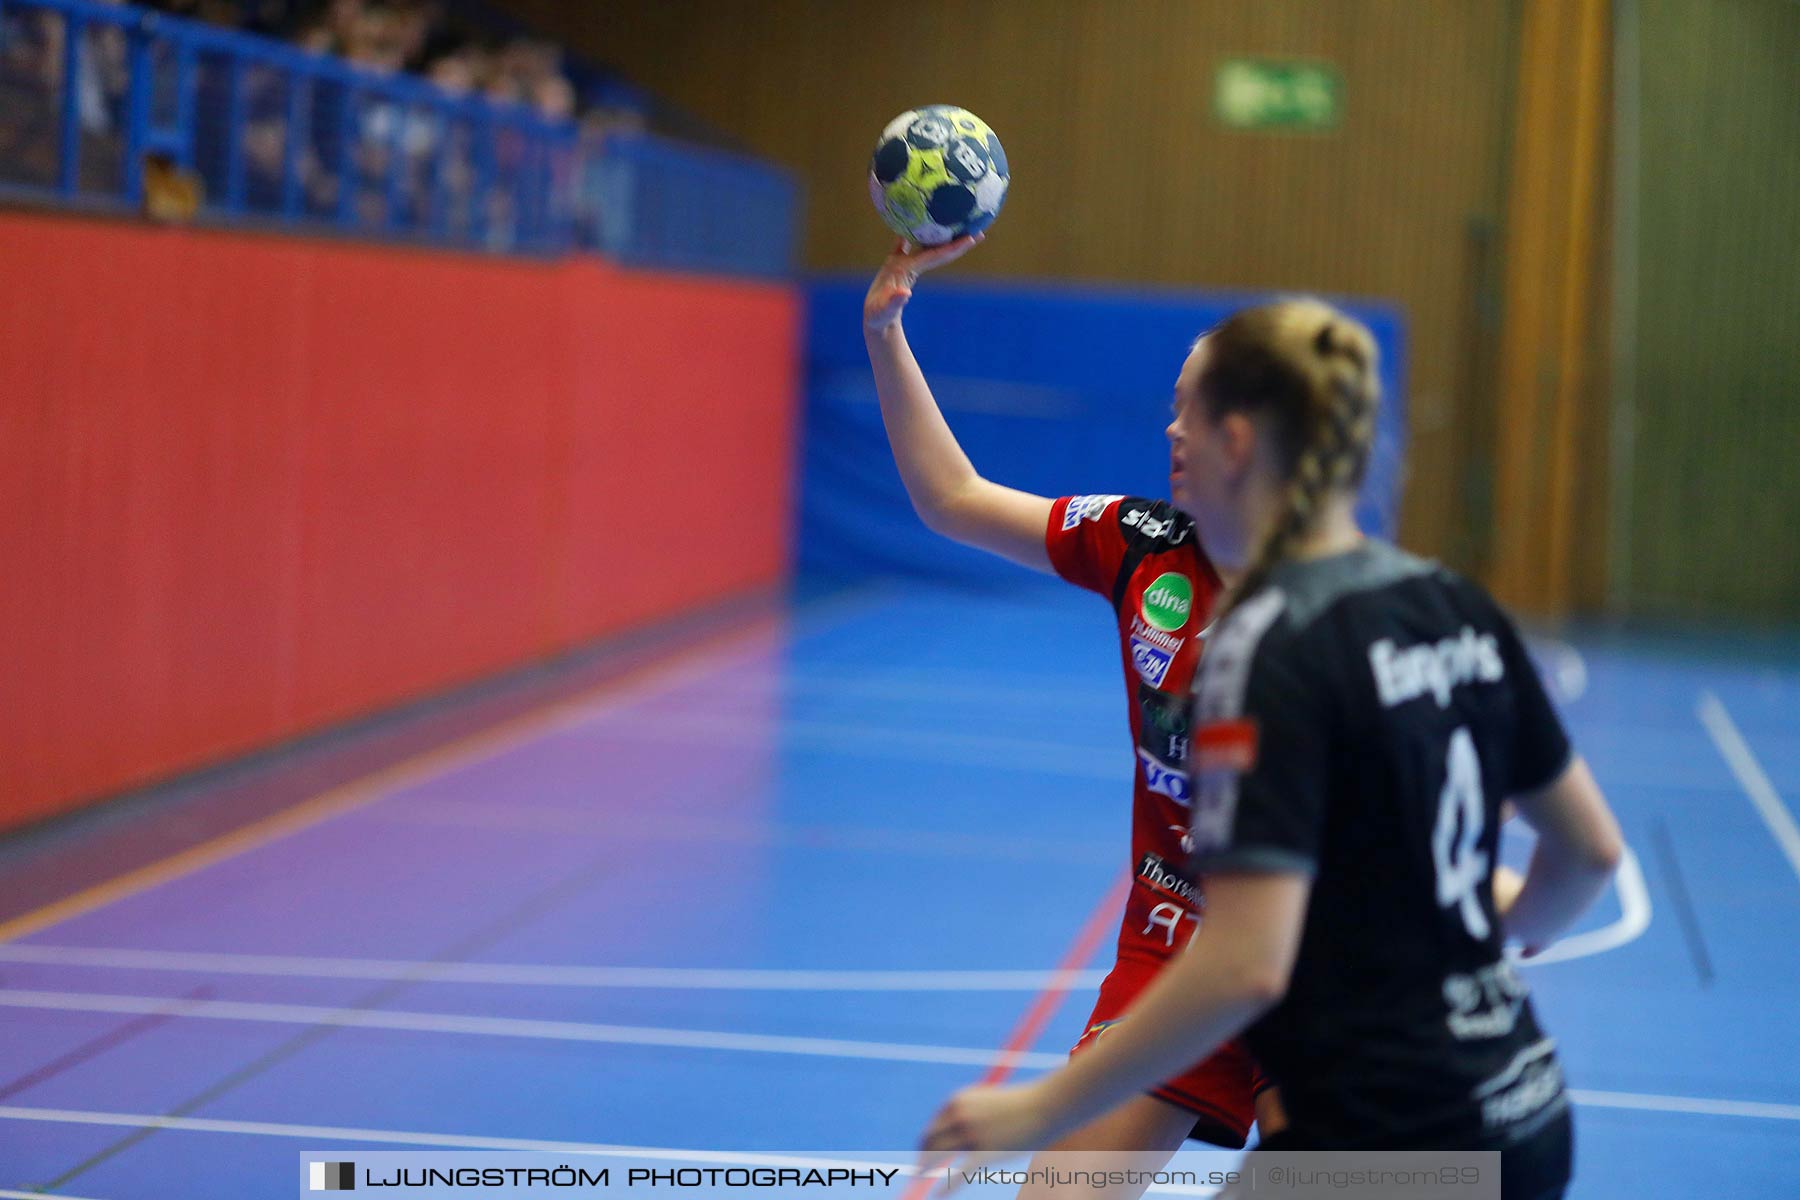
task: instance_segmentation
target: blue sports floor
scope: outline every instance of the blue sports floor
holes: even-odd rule
[[[1129,746],[1109,614],[1103,602],[1054,584],[981,594],[895,586],[829,596],[698,640],[589,689],[472,729],[304,799],[305,755],[296,758],[293,803],[246,826],[0,925],[0,1192],[113,1200],[291,1196],[299,1150],[612,1146],[748,1151],[894,1149],[909,1146],[937,1101],[985,1069],[1127,864]],[[1579,1100],[1577,1197],[1800,1196],[1800,835],[1789,812],[1800,791],[1800,657],[1708,655],[1609,638],[1543,646],[1573,731],[1622,818],[1634,857],[1583,933],[1528,970],[1543,1020],[1560,1041]],[[1020,1066],[1052,1064],[1076,1035],[1109,950],[1105,944]],[[190,810],[167,803],[128,816],[145,838]],[[85,837],[64,835],[29,854],[76,861]]]

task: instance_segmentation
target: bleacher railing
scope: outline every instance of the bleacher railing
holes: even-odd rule
[[[200,182],[198,217],[206,221],[275,223],[299,230],[388,238],[499,252],[551,254],[574,248],[599,249],[630,263],[757,274],[785,274],[791,263],[796,188],[789,176],[764,163],[643,135],[582,138],[574,121],[546,119],[527,107],[450,94],[414,77],[380,73],[272,40],[149,11],[88,0],[0,0],[0,197],[137,211],[145,204],[149,171],[164,169]]]
[[[654,136],[640,134],[611,138],[578,156],[576,243],[630,265],[669,269],[774,276],[790,273],[796,259],[800,192],[794,177],[761,160]]]

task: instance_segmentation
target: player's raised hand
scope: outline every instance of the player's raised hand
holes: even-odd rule
[[[954,1166],[967,1170],[997,1162],[1047,1145],[1055,1132],[1043,1088],[1036,1081],[1016,1086],[974,1086],[963,1089],[951,1097],[934,1117],[920,1140],[918,1166],[921,1171],[932,1171]],[[958,1173],[952,1170],[942,1192],[956,1191]]]
[[[922,273],[960,258],[984,238],[982,234],[960,237],[940,246],[928,247],[916,246],[901,238],[875,275],[865,301],[864,318],[865,328],[872,331],[885,330],[895,324],[912,293],[912,287]]]

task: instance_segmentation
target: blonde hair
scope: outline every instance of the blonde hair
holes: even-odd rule
[[[1365,326],[1323,301],[1303,297],[1240,310],[1206,334],[1207,357],[1197,385],[1209,420],[1237,411],[1258,419],[1272,442],[1285,485],[1280,511],[1221,610],[1221,617],[1266,585],[1274,568],[1289,555],[1293,542],[1308,528],[1328,494],[1357,487],[1363,478],[1372,444],[1379,396],[1376,342]]]

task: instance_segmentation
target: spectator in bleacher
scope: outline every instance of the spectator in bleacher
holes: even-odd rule
[[[336,36],[330,25],[323,22],[315,22],[302,27],[294,39],[295,45],[305,52],[318,55],[330,55],[335,53],[337,45]]]
[[[349,122],[335,120],[346,98],[345,84],[329,76],[309,78],[278,65],[252,65],[240,75],[245,200],[254,213],[280,210],[286,169],[293,166],[303,214],[335,220],[347,199],[360,223],[387,220],[388,180],[396,178],[399,204],[393,217],[409,228],[443,215],[426,203],[442,181],[452,227],[467,228],[473,215],[468,210],[479,165],[491,170],[494,183],[483,216],[497,246],[510,242],[524,184],[539,185],[543,171],[567,172],[572,163],[529,153],[523,131],[505,121],[496,122],[492,142],[475,140],[485,125],[460,112],[387,99],[376,89],[350,91]],[[471,27],[446,14],[444,0],[135,0],[135,6],[288,39],[305,52],[339,57],[375,74],[418,73],[448,95],[528,107],[546,120],[579,118],[584,107],[556,43],[524,36],[483,44],[470,38]],[[57,178],[63,61],[63,17],[51,11],[0,4],[0,178],[46,185]],[[84,132],[81,187],[105,191],[119,185],[129,74],[128,40],[121,29],[95,21],[83,36],[75,106]],[[642,114],[604,109],[582,125],[584,146],[643,127]],[[202,123],[223,112],[225,74],[203,58],[196,76]],[[213,188],[226,187],[225,151],[202,132],[197,166]],[[289,103],[298,87],[300,125],[289,129]],[[95,150],[96,137],[119,145]],[[110,177],[88,179],[98,169]]]
[[[634,174],[611,148],[618,142],[643,135],[648,125],[639,100],[630,93],[622,91],[587,112],[581,119],[580,136],[583,152],[579,161],[584,178],[583,185],[576,189],[575,234],[578,244],[609,253],[621,253],[628,245],[634,222]]]
[[[404,70],[421,73],[427,66],[427,50],[434,32],[443,27],[444,19],[440,5],[419,0],[404,0],[393,5],[394,20],[403,57]]]
[[[371,5],[362,8],[350,24],[348,36],[340,52],[348,61],[365,69],[381,74],[397,73],[405,68],[409,42],[406,22],[396,10],[386,5]]]
[[[0,8],[0,180],[46,185],[54,182],[57,170],[58,129],[59,113],[54,93],[46,88],[46,76],[49,71],[51,23],[46,14],[13,6]]]
[[[477,83],[477,66],[472,55],[460,45],[452,49],[443,50],[431,61],[427,71],[427,79],[441,91],[453,97],[463,97],[473,93]]]
[[[545,77],[537,81],[532,91],[532,102],[541,116],[551,120],[564,120],[574,117],[577,99],[574,87],[566,77],[559,74]]]
[[[84,133],[106,136],[121,127],[126,87],[129,75],[127,41],[123,30],[111,23],[96,22],[85,31],[77,69],[77,112]],[[41,47],[44,86],[54,95],[61,95],[65,58],[66,25],[60,13],[42,9],[37,15],[43,32]],[[124,0],[97,0],[106,7],[121,7]]]
[[[56,179],[67,45],[65,20],[58,11],[14,7],[5,10],[0,34],[0,178],[48,184]],[[117,186],[128,68],[127,41],[120,27],[97,20],[83,33],[74,85],[77,118],[85,141],[101,140],[80,157],[79,188],[103,191]],[[117,7],[123,0],[100,0],[108,7]]]

